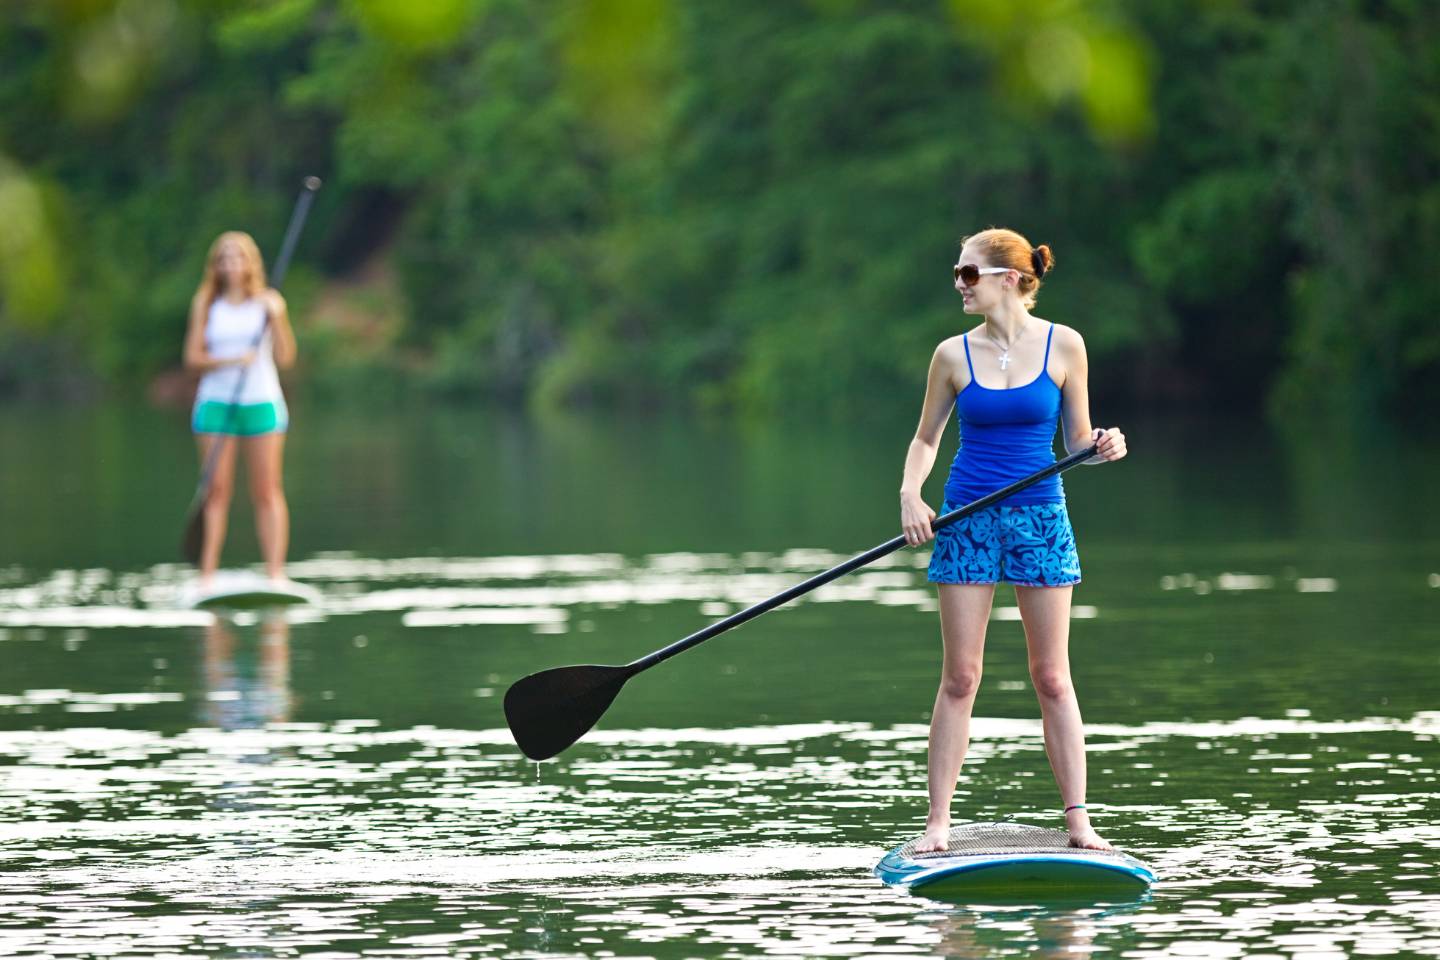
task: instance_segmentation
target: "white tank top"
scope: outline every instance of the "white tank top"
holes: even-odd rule
[[[267,328],[254,361],[247,370],[241,365],[226,366],[208,372],[201,377],[197,392],[197,402],[209,401],[232,402],[243,372],[244,380],[238,402],[244,404],[281,401],[283,397],[273,357],[271,333]],[[217,359],[240,357],[252,349],[265,323],[266,311],[261,301],[253,298],[236,304],[219,297],[210,306],[204,332],[206,349],[210,356]]]

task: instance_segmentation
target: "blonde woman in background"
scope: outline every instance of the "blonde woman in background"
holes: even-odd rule
[[[202,280],[192,300],[184,349],[185,367],[201,375],[191,419],[203,465],[215,444],[222,444],[203,507],[204,539],[200,562],[201,586],[213,583],[226,533],[238,449],[244,452],[259,544],[267,575],[278,584],[288,583],[284,571],[289,535],[289,514],[282,484],[283,451],[289,417],[277,370],[293,366],[297,348],[284,299],[267,285],[263,259],[253,239],[242,231],[223,232],[210,247]]]

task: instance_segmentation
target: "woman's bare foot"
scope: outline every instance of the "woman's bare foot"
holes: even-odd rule
[[[1090,824],[1087,812],[1082,808],[1070,810],[1066,815],[1070,846],[1074,847],[1114,853],[1114,847],[1100,836]]]
[[[915,853],[943,852],[947,849],[950,830],[949,821],[942,823],[927,823],[926,830],[915,846]]]
[[[1070,830],[1070,846],[1075,847],[1114,853],[1114,847],[1107,841],[1100,837],[1094,829],[1088,824],[1079,830]]]

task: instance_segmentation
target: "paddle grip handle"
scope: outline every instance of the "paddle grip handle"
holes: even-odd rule
[[[899,535],[832,568],[814,576],[776,595],[740,611],[670,645],[628,664],[630,677],[724,632],[748,621],[897,550],[907,544],[904,535]],[[1050,476],[1058,474],[1098,455],[1098,446],[1093,444],[1087,448],[1068,456],[1041,470],[936,519],[931,525],[934,530],[942,529],[969,515],[989,507]]]
[[[310,176],[305,178],[302,188],[282,242],[281,250],[271,273],[271,286],[277,289],[281,286],[289,268],[300,234],[321,184],[319,177]]]

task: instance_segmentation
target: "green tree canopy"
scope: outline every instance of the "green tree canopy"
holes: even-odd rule
[[[1440,289],[1424,277],[1440,228],[1439,8],[1412,0],[1311,2],[1044,0],[1016,7],[961,0],[680,3],[675,0],[214,0],[29,0],[0,21],[0,324],[0,387],[34,379],[40,355],[114,382],[138,382],[175,362],[185,307],[209,242],[221,229],[244,228],[272,247],[299,178],[317,172],[328,182],[292,293],[305,345],[304,307],[369,263],[394,279],[381,349],[362,350],[345,329],[310,332],[312,371],[379,364],[424,387],[541,402],[685,403],[749,409],[914,409],[932,344],[964,325],[948,277],[960,236],[993,224],[1013,226],[1058,254],[1037,312],[1081,329],[1089,343],[1098,397],[1400,411],[1437,394]]]

